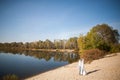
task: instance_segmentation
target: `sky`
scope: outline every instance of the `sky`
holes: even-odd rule
[[[86,34],[92,27],[98,25],[96,24],[101,24],[105,23],[114,28],[120,30],[120,0],[0,0],[0,42],[29,42],[41,40],[45,40],[48,39],[53,41],[55,39],[67,39],[71,37],[77,36],[77,37],[81,34]]]

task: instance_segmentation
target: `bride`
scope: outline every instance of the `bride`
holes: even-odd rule
[[[84,75],[86,75],[86,72],[84,66],[84,59],[80,59],[79,62],[79,74]]]

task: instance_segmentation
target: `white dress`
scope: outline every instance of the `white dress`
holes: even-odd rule
[[[84,59],[80,59],[82,60],[79,60],[79,74],[86,75],[86,72],[84,66]]]

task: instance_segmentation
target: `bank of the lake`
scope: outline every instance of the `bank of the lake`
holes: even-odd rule
[[[25,50],[34,51],[38,51],[51,52],[69,52],[67,53],[75,52],[79,52],[77,50],[71,49],[27,49]]]
[[[78,53],[78,50],[72,49],[24,49],[18,48],[14,48],[10,47],[12,48],[7,49],[9,48],[0,48],[0,51],[9,51],[7,52],[14,51],[20,52],[25,51],[37,51],[50,52],[64,52],[62,53],[66,52],[69,53],[73,52],[74,53]]]
[[[119,80],[120,78],[120,53],[116,53],[118,54],[115,56],[108,56],[104,58],[98,60],[94,60],[93,62],[89,64],[85,64],[85,67],[88,74],[86,76],[82,76],[78,74],[78,62],[73,63],[59,68],[43,73],[32,77],[25,79],[28,80]]]

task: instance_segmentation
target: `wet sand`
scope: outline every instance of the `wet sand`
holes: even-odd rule
[[[89,64],[85,64],[85,68],[87,72],[87,76],[86,74],[85,76],[79,75],[78,65],[78,62],[73,63],[59,68],[53,70],[40,74],[37,75],[26,79],[27,80],[120,80],[120,53],[116,53],[118,54],[115,56],[108,56],[104,58],[97,60],[95,60]]]

